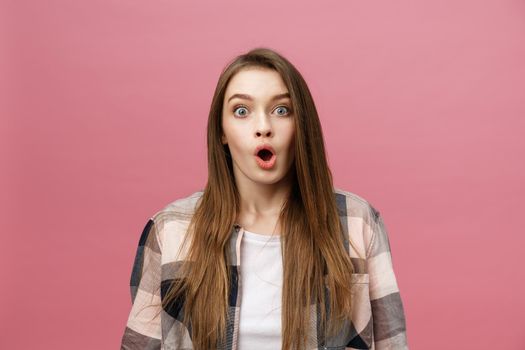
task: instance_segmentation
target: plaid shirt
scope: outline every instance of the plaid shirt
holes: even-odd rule
[[[321,334],[318,319],[320,313],[319,304],[311,305],[310,311],[311,317],[307,349],[408,349],[404,311],[393,268],[389,241],[386,228],[378,211],[364,199],[355,194],[335,188],[334,192],[340,218],[343,225],[345,248],[349,254],[355,270],[352,276],[353,310],[351,319],[336,336],[328,338]],[[174,350],[193,349],[188,328],[181,322],[184,310],[182,300],[165,310],[159,305],[170,283],[174,279],[187,251],[177,253],[186,232],[196,204],[204,192],[200,191],[169,204],[149,219],[141,235],[134,262],[130,281],[132,306],[122,338],[121,349]],[[244,230],[238,225],[233,225],[229,246],[230,270],[232,274],[229,301],[229,312],[226,342],[221,349],[236,350],[238,346],[241,284],[237,283],[240,273],[240,248]],[[349,237],[354,244],[355,248],[349,244]]]

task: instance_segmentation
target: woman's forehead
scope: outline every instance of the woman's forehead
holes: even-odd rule
[[[287,88],[278,72],[270,69],[251,68],[249,69],[244,69],[233,76],[229,83],[225,93],[225,100],[228,101],[234,96],[238,96],[247,99],[265,99],[272,98],[277,95],[284,95],[279,97],[285,98],[284,94],[289,92]]]

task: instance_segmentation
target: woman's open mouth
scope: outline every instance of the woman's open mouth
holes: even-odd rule
[[[276,156],[272,148],[268,146],[263,146],[258,148],[259,149],[255,156],[257,164],[263,169],[267,170],[272,168],[275,164],[276,160]]]

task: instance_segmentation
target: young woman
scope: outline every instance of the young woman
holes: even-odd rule
[[[122,340],[121,349],[383,349],[407,349],[405,320],[402,303],[393,269],[387,232],[379,212],[362,197],[334,187],[325,152],[321,126],[311,94],[302,76],[288,60],[273,50],[259,47],[234,59],[222,72],[213,97],[208,122],[208,181],[204,189],[172,202],[149,219],[141,235],[131,278],[132,306]]]

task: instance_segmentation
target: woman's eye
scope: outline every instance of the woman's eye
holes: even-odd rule
[[[276,108],[276,111],[282,110],[281,111],[285,110],[284,113],[276,112],[280,115],[285,115],[290,113],[289,110],[290,109],[286,106],[280,106]]]
[[[233,112],[237,115],[241,116],[245,116],[247,112],[247,109],[245,107],[239,106],[241,107],[236,107]],[[244,110],[244,112],[239,112],[241,113],[237,114],[235,112],[239,110],[242,111]]]

